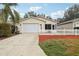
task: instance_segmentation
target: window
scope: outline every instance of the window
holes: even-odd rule
[[[79,29],[79,27],[74,27],[74,29]]]
[[[45,30],[51,30],[51,24],[45,24]]]
[[[53,31],[55,27],[53,24],[52,27]]]

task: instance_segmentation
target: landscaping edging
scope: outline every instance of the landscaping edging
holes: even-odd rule
[[[39,42],[41,42],[45,41],[49,39],[78,39],[79,37],[79,35],[39,35]]]

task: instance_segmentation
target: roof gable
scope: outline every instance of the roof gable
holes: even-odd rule
[[[21,23],[22,22],[29,21],[31,20],[35,20],[40,21],[46,23],[46,22],[57,23],[56,21],[50,20],[43,17],[32,17],[30,18],[26,18],[22,19]]]

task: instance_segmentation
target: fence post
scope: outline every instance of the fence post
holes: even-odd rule
[[[66,35],[65,31],[66,31],[64,28],[64,35]]]
[[[77,30],[75,28],[75,35],[77,35]]]

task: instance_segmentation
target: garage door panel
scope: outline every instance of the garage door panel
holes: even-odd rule
[[[26,32],[39,32],[39,24],[23,24],[23,31]]]

